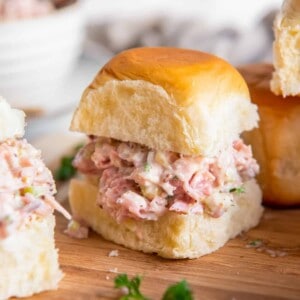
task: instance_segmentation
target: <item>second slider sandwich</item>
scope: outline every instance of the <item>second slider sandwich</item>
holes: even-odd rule
[[[254,178],[259,168],[252,156],[251,150],[239,137],[240,133],[257,126],[258,116],[256,106],[250,102],[248,88],[240,74],[228,63],[214,56],[196,51],[171,48],[137,48],[120,53],[105,65],[84,93],[71,123],[71,129],[89,135],[89,141],[76,156],[74,165],[84,177],[80,180],[72,180],[70,188],[70,204],[75,219],[86,224],[107,239],[134,249],[157,254],[169,258],[194,258],[212,252],[243,231],[257,225],[262,213],[261,192]]]
[[[253,64],[240,67],[240,71],[248,84],[251,95],[252,101],[258,106],[260,118],[260,127],[246,133],[243,136],[248,143],[252,145],[254,154],[260,165],[260,172],[257,178],[261,185],[265,204],[285,207],[300,206],[300,161],[299,157],[300,141],[300,97],[295,97],[289,96],[284,98],[283,96],[273,94],[270,89],[270,83],[274,69],[272,65],[268,64]]]

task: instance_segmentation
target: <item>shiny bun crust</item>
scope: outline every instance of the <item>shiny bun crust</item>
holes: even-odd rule
[[[190,155],[194,154],[211,155],[217,154],[220,149],[226,147],[244,131],[249,130],[256,126],[258,118],[256,107],[250,102],[248,88],[240,74],[229,64],[223,60],[211,55],[197,51],[172,48],[138,48],[125,51],[112,58],[100,71],[92,83],[85,91],[71,123],[71,130],[78,131],[93,135],[111,137],[119,140],[136,142],[156,149],[173,151]]]
[[[272,65],[262,64],[250,65],[238,68],[248,83],[252,100],[258,106],[260,118],[259,128],[256,129],[243,135],[244,140],[252,145],[254,156],[260,165],[260,172],[258,179],[263,191],[264,203],[272,205],[287,206],[300,205],[300,145],[300,97],[287,97],[277,96],[272,93],[269,86],[273,70]]]
[[[98,188],[94,185],[85,180],[73,179],[70,184],[69,197],[70,204],[73,216],[79,220],[83,221],[106,239],[135,250],[139,250],[148,253],[156,253],[160,256],[167,258],[177,259],[188,258],[196,258],[214,251],[224,245],[228,240],[249,229],[257,225],[259,221],[263,211],[261,204],[261,191],[254,179],[245,183],[245,192],[240,195],[236,195],[236,205],[231,206],[228,211],[218,218],[214,218],[210,216],[206,215],[201,216],[193,214],[189,215],[184,215],[172,212],[167,213],[157,221],[145,221],[131,219],[119,224],[104,210],[97,205],[96,200]]]

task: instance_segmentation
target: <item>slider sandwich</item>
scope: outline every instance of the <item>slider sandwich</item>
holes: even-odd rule
[[[240,70],[249,87],[252,101],[258,106],[260,118],[259,128],[244,134],[245,139],[253,148],[254,156],[259,162],[261,169],[258,179],[263,191],[264,204],[286,207],[300,205],[300,161],[299,157],[300,147],[300,57],[299,53],[300,29],[300,0],[285,0],[279,13],[276,17],[274,23],[275,40],[273,46],[274,66],[267,64],[257,64],[242,66]]]
[[[245,145],[239,134],[258,125],[257,107],[251,103],[247,86],[238,71],[222,59],[198,51],[170,48],[139,48],[123,52],[114,57],[102,68],[94,80],[84,92],[80,103],[72,119],[71,130],[86,133],[90,141],[78,152],[73,164],[82,175],[82,179],[72,179],[69,194],[70,204],[74,218],[87,225],[107,239],[130,248],[160,255],[167,258],[195,258],[212,252],[225,244],[228,240],[258,224],[263,210],[261,204],[261,192],[254,178],[259,169],[249,146]]]
[[[52,211],[56,209],[70,219],[70,215],[54,200],[55,186],[51,173],[42,162],[40,152],[33,147],[22,137],[24,133],[24,112],[12,109],[4,99],[0,98],[0,174],[1,178],[0,185],[0,300],[15,296],[24,297],[46,290],[56,289],[63,274],[59,268],[57,250],[54,243],[54,233],[55,219]]]
[[[260,172],[257,177],[263,191],[264,203],[271,205],[286,207],[300,205],[300,159],[299,155],[300,151],[300,97],[295,97],[289,96],[284,98],[283,96],[273,94],[270,89],[270,84],[274,67],[268,64],[245,65],[239,69],[248,84],[252,100],[258,107],[260,118],[259,128],[253,130],[244,134],[243,137],[253,147],[254,157],[258,160],[260,167]]]

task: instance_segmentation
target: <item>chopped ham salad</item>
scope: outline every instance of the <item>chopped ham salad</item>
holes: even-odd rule
[[[38,0],[0,0],[0,21],[4,20],[4,21],[20,19],[30,18],[45,15],[49,13],[55,9],[51,1],[47,0],[42,0],[44,1]]]
[[[51,214],[55,208],[62,213],[66,218],[70,219],[69,213],[57,203],[53,195],[56,191],[54,181],[50,172],[44,164],[40,156],[40,152],[34,148],[24,140],[8,139],[0,143],[0,174],[1,178],[0,185],[0,240],[7,237],[22,225],[29,221],[34,216],[46,216]]]
[[[171,211],[183,214],[201,214],[205,213],[216,218],[220,217],[230,206],[234,205],[234,194],[243,192],[243,183],[256,175],[259,168],[252,154],[251,148],[247,146],[240,140],[235,141],[231,147],[223,151],[216,157],[189,156],[173,152],[153,150],[139,144],[128,142],[122,142],[107,138],[91,138],[90,142],[80,150],[73,163],[80,172],[86,175],[91,175],[97,178],[99,183],[98,204],[119,222],[127,218],[150,220],[156,220],[166,212]]]

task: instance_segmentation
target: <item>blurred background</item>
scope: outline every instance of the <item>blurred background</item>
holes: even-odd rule
[[[25,110],[27,114],[27,138],[31,141],[53,134],[67,132],[72,113],[80,99],[83,90],[93,78],[102,65],[114,54],[128,48],[142,46],[171,46],[195,49],[213,53],[237,65],[262,61],[272,62],[272,43],[273,39],[272,26],[274,16],[281,6],[282,0],[254,0],[250,1],[230,0],[147,0],[107,0],[0,0],[0,94],[14,106]]]

